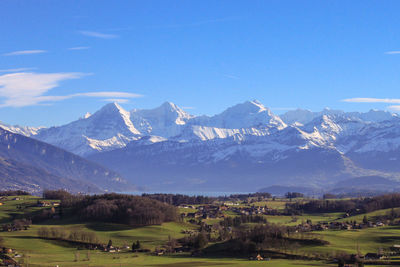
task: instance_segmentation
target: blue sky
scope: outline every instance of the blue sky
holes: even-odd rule
[[[60,125],[74,120],[88,112],[93,112],[110,101],[119,101],[124,108],[152,108],[170,100],[193,114],[215,114],[234,104],[248,100],[257,99],[278,114],[299,107],[317,111],[327,107],[352,111],[366,111],[372,108],[396,111],[400,110],[399,90],[400,80],[400,28],[400,1],[153,1],[117,1],[1,0],[0,8],[0,121],[12,124],[29,125]]]

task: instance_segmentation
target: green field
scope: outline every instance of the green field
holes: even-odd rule
[[[61,228],[65,230],[82,230],[95,233],[102,243],[107,243],[110,238],[115,246],[129,246],[138,239],[144,248],[152,250],[163,245],[171,238],[179,238],[185,236],[181,231],[197,229],[198,226],[185,222],[173,222],[149,226],[133,228],[125,225],[106,223],[77,223],[77,218],[68,218],[61,220],[52,220],[47,223],[32,226],[27,230],[8,232],[0,232],[3,239],[3,246],[13,248],[15,253],[22,255],[17,261],[24,262],[24,266],[147,266],[278,266],[338,266],[319,261],[306,261],[279,259],[272,259],[268,261],[250,261],[246,257],[230,258],[219,258],[193,257],[186,253],[178,253],[169,255],[155,256],[149,253],[132,253],[128,248],[118,253],[103,252],[98,250],[80,250],[66,241],[46,240],[38,237],[37,230],[44,226]],[[359,251],[363,253],[376,252],[382,248],[386,248],[395,244],[400,244],[400,226],[386,226],[377,228],[371,228],[360,230],[338,231],[331,230],[312,232],[312,234],[330,243],[323,246],[312,246],[300,247],[291,252],[300,255],[305,255],[319,253],[323,255],[333,254],[339,252],[355,253]],[[10,221],[13,217],[17,217],[25,213],[37,211],[44,208],[31,206],[37,202],[38,198],[31,196],[23,196],[21,200],[12,200],[12,196],[2,201],[4,205],[0,206],[0,220],[2,224]],[[330,213],[296,216],[266,216],[270,222],[282,224],[295,225],[309,219],[314,222],[336,220],[341,217],[341,213]],[[367,215],[385,214],[388,210],[382,210]],[[284,201],[271,201],[281,207]],[[362,219],[362,214],[349,219]],[[208,220],[208,223],[215,223],[219,220]],[[295,223],[293,218],[298,219]]]

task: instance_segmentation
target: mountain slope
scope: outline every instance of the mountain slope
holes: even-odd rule
[[[63,126],[39,130],[33,137],[82,155],[121,173],[134,183],[153,189],[162,190],[168,188],[220,190],[229,188],[234,191],[241,190],[253,190],[272,185],[303,187],[307,185],[318,191],[326,186],[333,186],[337,183],[359,177],[378,177],[396,182],[400,176],[400,118],[395,114],[374,110],[364,113],[325,109],[320,112],[301,110],[288,112],[280,117],[274,114],[258,101],[245,101],[213,116],[191,116],[173,103],[167,102],[156,108],[143,110],[135,109],[128,112],[117,104],[108,104],[92,115],[88,114],[82,119]]]
[[[147,187],[152,190],[181,190],[236,191],[253,191],[263,187],[275,184],[293,186],[306,185],[310,187],[319,188],[329,185],[333,185],[339,181],[355,177],[371,175],[387,175],[386,173],[359,168],[349,159],[333,148],[320,148],[314,144],[310,143],[309,136],[303,134],[300,130],[293,128],[284,130],[279,137],[263,136],[258,137],[250,136],[243,140],[236,140],[232,138],[193,142],[167,141],[144,146],[133,142],[125,148],[103,153],[91,155],[90,159],[109,167],[118,169],[123,175],[135,183]],[[398,179],[400,176],[388,175],[392,179]]]
[[[76,191],[88,191],[88,187],[101,191],[106,189],[121,191],[125,189],[129,190],[129,185],[116,173],[71,153],[51,145],[21,135],[15,134],[0,128],[0,157],[4,162],[10,162],[16,172],[21,165],[21,172],[14,179],[19,178],[20,183],[28,182],[30,175],[22,176],[23,173],[27,174],[29,168],[34,169],[33,173],[40,175],[36,179],[36,184],[57,187],[57,186],[70,188]],[[14,172],[11,170],[8,176],[11,177]],[[37,179],[47,180],[39,183]],[[8,164],[3,164],[5,173],[7,169],[4,167]],[[52,177],[53,182],[50,181]]]
[[[40,192],[44,189],[58,189],[63,188],[73,192],[101,192],[101,189],[95,185],[91,183],[58,177],[46,171],[46,170],[37,168],[30,165],[24,164],[11,159],[0,158],[0,178],[1,190],[22,190],[34,193]]]

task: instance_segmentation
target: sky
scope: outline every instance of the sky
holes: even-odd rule
[[[297,108],[318,111],[326,107],[348,111],[388,110],[394,112],[400,112],[400,81],[400,1],[316,1],[254,0],[184,1],[147,1],[89,0],[85,1],[37,0],[0,0],[0,121],[10,124],[41,126],[61,125],[76,120],[87,112],[94,112],[109,102],[117,102],[127,110],[135,108],[154,108],[169,100],[194,115],[212,115],[238,103],[256,99],[278,114]]]

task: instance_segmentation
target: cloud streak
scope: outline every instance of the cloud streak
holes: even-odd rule
[[[385,54],[389,55],[400,54],[400,51],[389,51],[385,52]]]
[[[11,56],[26,55],[39,54],[48,52],[45,50],[21,50],[19,51],[15,51],[3,54],[3,56]]]
[[[27,71],[37,69],[35,68],[15,68],[11,69],[0,69],[0,73],[4,73],[19,72]]]
[[[41,73],[19,72],[8,74],[0,75],[0,97],[3,101],[0,103],[0,107],[20,107],[45,104],[77,97],[88,97],[114,99],[126,99],[141,97],[142,95],[132,93],[115,91],[95,92],[85,92],[66,95],[45,95],[54,88],[58,87],[62,81],[81,78],[88,75],[84,73]]]
[[[399,112],[400,110],[400,105],[390,105],[392,106],[388,106],[387,109],[395,112]]]
[[[86,50],[91,48],[87,46],[79,46],[77,47],[72,47],[66,49],[68,50]]]
[[[388,98],[349,98],[347,99],[343,99],[342,102],[359,103],[385,103],[396,104],[400,104],[400,99]]]
[[[103,99],[103,101],[108,102],[124,103],[128,103],[129,101],[129,99],[113,98],[109,98],[111,99]]]
[[[104,39],[113,39],[119,37],[118,35],[112,34],[108,34],[99,32],[91,31],[79,31],[79,33],[85,36],[97,38]]]
[[[236,80],[240,79],[238,76],[229,74],[221,74],[225,77],[231,79],[235,79]]]

